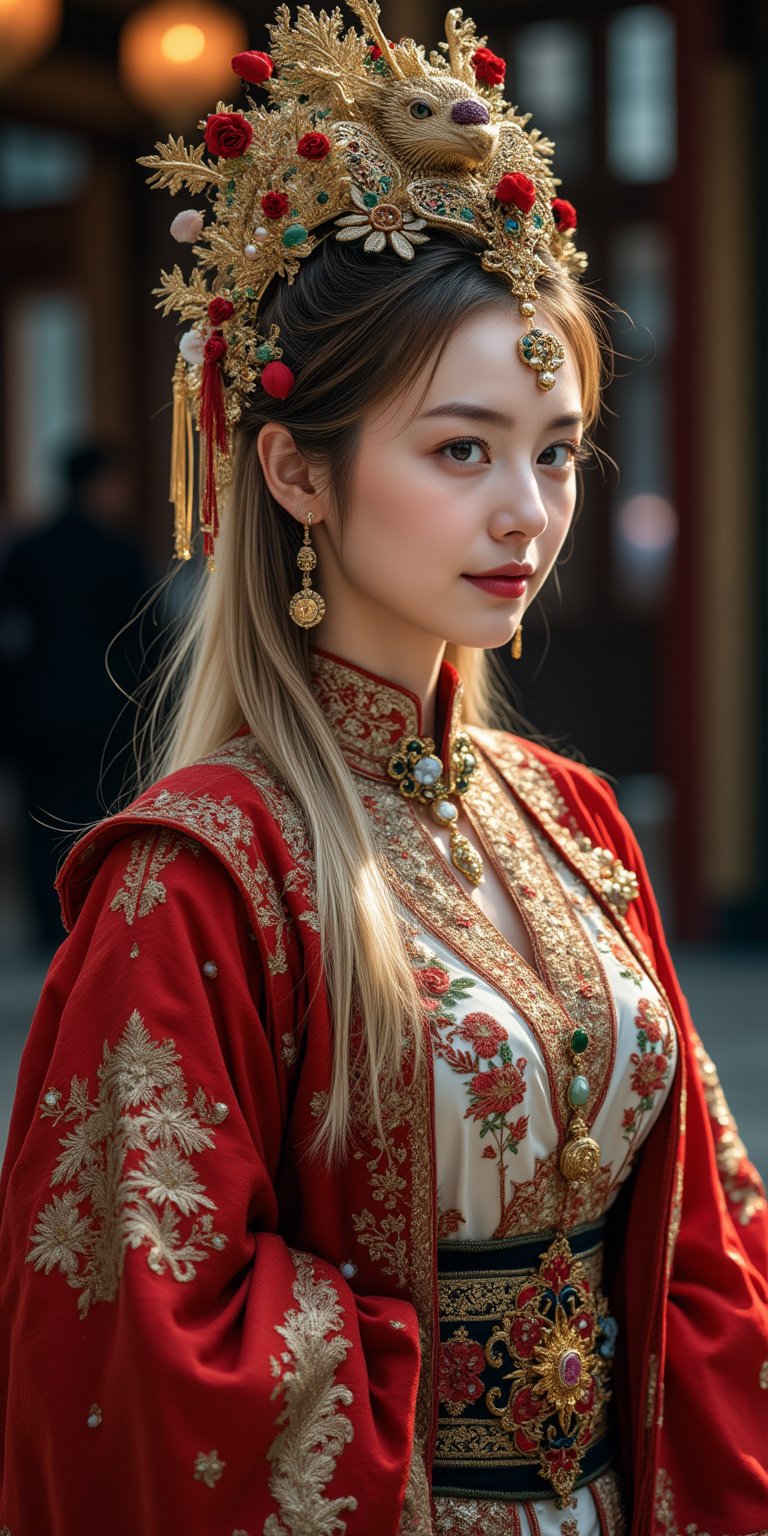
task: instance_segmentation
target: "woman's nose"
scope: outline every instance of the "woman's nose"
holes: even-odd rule
[[[497,513],[494,522],[494,532],[504,534],[518,531],[531,538],[541,536],[548,526],[549,518],[537,484],[529,481],[523,487],[518,483],[510,492],[504,506]]]

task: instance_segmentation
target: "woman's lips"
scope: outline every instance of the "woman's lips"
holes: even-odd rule
[[[496,596],[507,598],[520,598],[525,594],[528,577],[480,577],[464,576],[467,580]]]

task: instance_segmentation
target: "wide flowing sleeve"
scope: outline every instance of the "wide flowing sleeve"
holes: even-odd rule
[[[128,840],[121,838],[103,858],[76,924],[52,961],[24,1052],[0,1188],[0,1528],[15,1536],[224,1536],[326,1536],[398,1532],[408,1482],[419,1365],[416,1313],[409,1299],[353,1294],[339,1267],[285,1240],[276,1185],[302,1062],[287,1074],[278,1048],[295,1023],[271,1014],[267,979],[245,904],[225,865],[203,845],[177,838],[160,874],[140,886],[145,915],[131,925]],[[132,844],[134,866],[146,840]]]

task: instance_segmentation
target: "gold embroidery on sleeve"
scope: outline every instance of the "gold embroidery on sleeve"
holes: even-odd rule
[[[418,1446],[414,1445],[406,1490],[397,1536],[432,1536],[433,1530],[430,1503],[430,1489],[423,1458]]]
[[[132,840],[130,857],[123,875],[123,887],[117,891],[109,906],[112,911],[123,911],[127,925],[132,926],[135,920],[146,916],[166,901],[167,890],[159,875],[163,868],[174,861],[182,849],[188,849],[197,859],[200,851],[200,844],[182,834],[165,830],[140,835]]]
[[[59,1091],[49,1088],[39,1106],[42,1118],[69,1125],[49,1184],[75,1186],[58,1195],[39,1214],[27,1260],[48,1274],[56,1267],[79,1292],[78,1310],[84,1318],[93,1302],[115,1300],[128,1248],[148,1247],[147,1264],[158,1275],[168,1268],[177,1282],[191,1282],[210,1248],[223,1249],[228,1239],[213,1229],[214,1202],[207,1194],[189,1157],[215,1146],[210,1126],[226,1118],[227,1105],[211,1103],[199,1087],[191,1105],[174,1040],[167,1038],[158,1043],[151,1038],[138,1011],[134,1010],[114,1048],[104,1042],[97,1097],[90,1101],[88,1079],[72,1078],[68,1102],[63,1105]],[[129,1153],[142,1153],[142,1161],[125,1168]],[[194,1223],[183,1233],[181,1218],[192,1218]]]
[[[761,1389],[768,1390],[768,1359],[761,1364],[759,1376],[759,1384]]]
[[[208,1488],[213,1488],[222,1476],[226,1463],[219,1458],[217,1450],[213,1449],[208,1453],[198,1452],[195,1462],[195,1469],[193,1475],[196,1480],[201,1480]]]
[[[349,1388],[334,1379],[352,1344],[339,1333],[344,1318],[337,1294],[326,1277],[315,1279],[312,1259],[308,1254],[290,1252],[297,1274],[292,1290],[297,1307],[288,1311],[276,1329],[286,1346],[279,1359],[271,1359],[272,1374],[277,1378],[271,1397],[283,1396],[283,1406],[276,1420],[279,1431],[267,1454],[272,1466],[269,1488],[280,1514],[267,1517],[262,1536],[341,1536],[347,1527],[341,1513],[358,1508],[354,1496],[329,1499],[324,1496],[325,1487],[334,1474],[338,1458],[353,1436],[352,1421],[338,1409],[351,1405],[354,1396]]]
[[[744,1226],[748,1225],[754,1215],[766,1207],[766,1192],[759,1174],[751,1162],[724,1094],[715,1065],[698,1036],[695,1040],[695,1051],[699,1073],[703,1086],[707,1108],[714,1135],[716,1160],[722,1186],[734,1219]]]

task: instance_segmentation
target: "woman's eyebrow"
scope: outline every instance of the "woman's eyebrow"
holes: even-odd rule
[[[422,413],[420,419],[443,415],[459,416],[512,430],[515,425],[514,418],[490,408],[469,402],[453,401],[436,406]],[[554,430],[583,424],[583,413],[573,412],[561,415],[548,423],[545,430]]]

